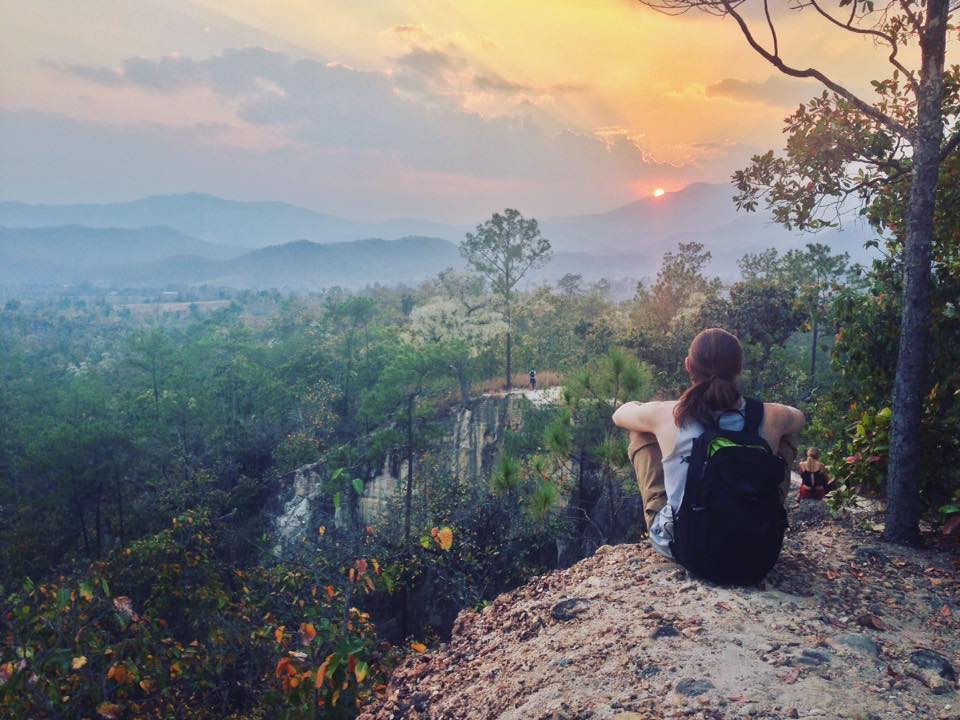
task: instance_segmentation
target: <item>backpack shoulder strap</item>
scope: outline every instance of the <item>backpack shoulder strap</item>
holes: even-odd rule
[[[764,414],[764,403],[758,400],[747,398],[745,401],[745,417],[744,432],[758,436],[760,427]]]

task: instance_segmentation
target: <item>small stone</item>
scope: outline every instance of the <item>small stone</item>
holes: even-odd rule
[[[679,633],[673,624],[665,622],[666,623],[661,623],[650,633],[649,637],[652,639],[658,639],[668,637],[674,637],[679,635]]]
[[[636,676],[641,679],[647,679],[655,676],[660,673],[660,668],[656,665],[649,665],[640,669],[636,672]]]
[[[909,657],[911,663],[919,668],[933,672],[943,679],[956,683],[957,677],[955,670],[946,657],[934,651],[926,649],[920,649],[911,653]]]
[[[799,718],[799,713],[798,709],[794,707],[789,710],[787,714],[787,718],[795,719]]]
[[[694,697],[708,692],[713,689],[713,685],[709,680],[701,679],[685,678],[678,681],[675,688],[677,693],[690,697]]]
[[[802,651],[801,656],[796,659],[798,663],[817,666],[831,663],[830,657],[827,654],[812,650],[806,649]]]
[[[581,614],[586,611],[585,605],[590,602],[582,598],[568,598],[555,604],[551,610],[551,614],[554,619],[560,622],[567,622],[575,619]]]
[[[876,642],[868,636],[860,633],[847,633],[836,636],[833,641],[844,645],[852,649],[874,657],[879,657],[879,649]]]

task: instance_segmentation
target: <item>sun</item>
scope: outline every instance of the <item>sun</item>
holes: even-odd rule
[[[665,190],[659,187],[654,190],[653,195],[655,198],[659,198],[665,194]]]

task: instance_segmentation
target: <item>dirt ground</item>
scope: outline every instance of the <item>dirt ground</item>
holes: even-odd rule
[[[367,709],[360,719],[640,720],[658,718],[842,718],[847,719],[960,718],[956,668],[960,668],[960,567],[955,549],[903,549],[880,542],[880,516],[869,505],[835,520],[822,502],[793,500],[789,508],[791,525],[779,563],[759,588],[723,588],[689,578],[683,570],[656,555],[647,545],[606,546],[573,567],[541,577],[499,598],[481,612],[465,611],[458,617],[450,644],[408,658],[396,669],[381,704]]]

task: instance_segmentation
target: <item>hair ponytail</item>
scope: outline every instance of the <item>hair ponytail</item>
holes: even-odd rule
[[[735,407],[741,395],[735,381],[742,369],[742,348],[737,337],[717,327],[701,331],[693,340],[687,355],[689,373],[694,384],[684,392],[674,409],[674,419],[679,428],[688,418],[707,426],[713,423],[713,413]]]

